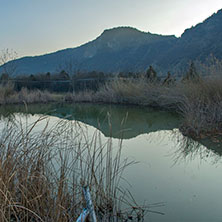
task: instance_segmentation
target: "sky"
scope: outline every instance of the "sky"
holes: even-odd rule
[[[100,35],[106,29],[121,26],[130,26],[138,29],[142,31],[166,35],[175,35],[179,37],[183,32],[186,29],[196,25],[222,8],[222,0],[0,0],[0,50],[9,49],[16,51],[19,57],[39,55],[52,52],[66,48],[72,48],[78,46],[94,39]]]

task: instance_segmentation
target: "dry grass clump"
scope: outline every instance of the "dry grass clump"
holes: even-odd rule
[[[15,94],[14,87],[14,85],[10,83],[5,83],[7,84],[0,84],[0,104],[4,104],[6,103],[6,99],[11,96]]]
[[[34,90],[29,90],[25,88],[24,88],[17,94],[19,95],[15,98],[15,102],[17,100],[19,103],[23,101],[24,101],[29,104],[30,103],[41,103],[54,102],[61,101],[62,99],[62,95],[60,95],[46,91]],[[13,98],[10,99],[13,100]]]
[[[64,99],[65,102],[96,102],[95,97],[95,92],[91,91],[87,91],[88,90],[84,91],[81,91],[77,93],[73,92],[74,93],[69,93],[65,94]]]
[[[135,103],[139,104],[143,99],[145,86],[143,81],[140,80],[136,81],[132,79],[122,79],[120,78],[107,84],[103,87],[100,90],[96,95],[97,99],[102,101],[102,102],[107,100],[107,101],[115,103]]]
[[[28,122],[16,121],[9,122],[1,129],[0,146],[0,221],[49,221],[58,222],[75,221],[85,205],[85,203],[82,193],[82,188],[85,184],[89,186],[97,215],[99,221],[127,221],[126,213],[122,214],[121,209],[121,204],[129,204],[127,197],[126,192],[120,189],[119,184],[124,170],[131,162],[121,159],[121,143],[117,150],[114,152],[111,139],[108,139],[106,143],[101,142],[100,132],[96,131],[91,137],[87,133],[87,128],[80,126],[77,122],[63,121],[52,124],[45,117],[41,117],[30,125]],[[138,211],[137,216],[144,212],[134,204],[132,206]]]
[[[181,128],[182,132],[186,135],[189,135],[195,138],[198,137],[202,138],[207,135],[212,135],[217,134],[222,132],[222,79],[219,78],[209,79],[205,79],[197,83],[186,83],[185,87],[183,88],[183,92],[184,98],[181,102],[180,110],[184,118],[184,122]]]
[[[139,79],[122,79],[114,81],[108,84],[104,87],[99,90],[95,95],[96,100],[104,102],[107,101],[115,103],[133,104],[138,105],[149,106],[167,109],[175,109],[180,101],[181,95],[174,92],[180,88],[175,85],[173,86],[166,86],[159,82],[150,82],[145,78],[141,78]]]
[[[54,102],[63,101],[63,95],[55,94],[57,93],[52,93],[47,91],[33,90],[29,90],[26,88],[22,88],[22,90],[17,92],[14,90],[14,86],[11,84],[9,83],[5,85],[0,85],[0,104],[20,104],[26,102],[27,104],[34,103],[41,103]]]
[[[107,83],[103,86],[96,92],[87,91],[71,94],[66,95],[65,100],[72,102],[97,102],[108,103],[127,104],[142,105],[166,108],[164,109],[175,107],[175,104],[179,102],[179,95],[174,94],[174,89],[168,86],[163,86],[161,82],[151,83],[146,78],[130,79],[124,79],[120,78]]]

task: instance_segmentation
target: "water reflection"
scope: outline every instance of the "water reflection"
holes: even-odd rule
[[[42,105],[36,104],[38,105],[29,105],[28,107],[24,105],[0,106],[0,117],[13,118],[13,114],[18,112],[25,115],[44,114],[61,118],[80,121],[86,124],[98,129],[107,137],[111,137],[121,139],[131,139],[142,134],[150,134],[147,140],[147,144],[157,137],[152,137],[151,133],[156,132],[157,133],[164,130],[168,130],[167,134],[160,134],[169,138],[177,149],[172,155],[174,159],[175,163],[184,160],[192,160],[198,156],[203,160],[210,156],[217,162],[222,154],[222,143],[215,143],[206,139],[196,141],[190,138],[184,136],[179,132],[178,127],[181,123],[181,118],[174,113],[162,111],[158,111],[150,108],[143,108],[135,106],[107,105],[83,104],[56,104]],[[157,143],[164,139],[159,136]]]
[[[99,105],[84,104],[64,105],[58,105],[53,104],[49,105],[32,105],[27,107],[23,106],[12,106],[0,107],[0,115],[7,117],[16,112],[32,114],[46,114],[54,116],[71,120],[77,120],[85,123],[99,129],[105,136],[109,137],[111,133],[113,138],[129,139],[145,133],[156,132],[162,130],[171,130],[178,127],[180,120],[179,116],[178,116],[173,113],[161,111],[157,111],[153,109],[147,108],[141,108],[133,106]]]
[[[8,118],[12,112],[20,113],[21,116],[29,118],[35,118],[36,114],[46,114],[64,119],[77,120],[82,125],[86,125],[92,134],[96,127],[103,133],[102,139],[111,136],[115,138],[123,138],[123,155],[141,163],[128,168],[124,177],[129,181],[132,186],[132,193],[136,195],[136,200],[147,200],[148,203],[165,202],[165,207],[157,209],[166,214],[164,216],[149,214],[149,221],[184,221],[221,221],[222,216],[221,211],[221,207],[222,201],[220,197],[222,184],[221,178],[222,166],[220,163],[222,153],[221,144],[216,144],[207,140],[195,141],[182,135],[178,129],[178,127],[181,122],[180,117],[172,113],[143,108],[127,106],[92,105],[88,104],[76,105],[37,105],[29,106],[26,111],[24,106],[0,107],[0,112],[3,116]],[[112,139],[113,144],[118,143],[119,139]],[[51,117],[49,118],[58,120],[58,118]]]
[[[218,148],[222,145],[220,144],[216,144],[208,140],[204,140],[196,141],[188,137],[182,135],[178,129],[175,129],[171,131],[169,136],[174,144],[174,147],[178,147],[179,148],[173,150],[171,154],[173,159],[175,165],[176,164],[181,163],[181,161],[190,162],[198,158],[199,158],[200,161],[205,161],[209,160],[214,164],[218,163],[221,159],[222,154],[222,150]]]

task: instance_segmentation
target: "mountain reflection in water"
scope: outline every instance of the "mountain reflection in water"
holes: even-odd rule
[[[130,139],[142,134],[146,134],[163,130],[171,130],[174,137],[176,137],[181,149],[177,151],[185,158],[189,156],[191,157],[198,153],[202,156],[204,151],[206,156],[207,154],[203,148],[203,146],[214,152],[217,155],[222,156],[222,143],[214,143],[206,138],[195,142],[193,139],[183,136],[176,130],[182,122],[181,117],[177,114],[170,112],[162,111],[149,108],[134,106],[111,105],[91,104],[85,104],[51,104],[47,105],[45,104],[41,105],[37,104],[30,105],[27,107],[23,105],[16,105],[0,106],[0,115],[4,117],[8,117],[14,113],[35,114],[44,114],[70,120],[76,120],[92,126],[98,129],[107,137],[111,137],[121,139]]]

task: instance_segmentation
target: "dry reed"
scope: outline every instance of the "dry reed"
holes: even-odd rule
[[[62,121],[51,124],[44,115],[33,122],[17,120],[13,119],[7,122],[1,130],[0,147],[0,221],[49,221],[58,222],[75,221],[78,216],[85,205],[82,193],[82,187],[87,184],[90,188],[93,201],[99,221],[127,221],[128,216],[126,212],[121,211],[123,205],[137,210],[137,216],[142,215],[144,211],[134,203],[130,202],[132,196],[126,194],[126,192],[120,189],[119,184],[125,167],[133,163],[122,159],[121,154],[121,140],[118,148],[114,152],[113,147],[112,140],[108,139],[106,143],[102,143],[100,132],[96,130],[92,136],[88,135],[87,128],[74,121]]]
[[[58,102],[63,102],[64,98],[64,96],[63,95],[50,92],[46,91],[36,90],[29,90],[26,88],[22,88],[21,91],[15,91],[14,88],[13,84],[9,83],[8,83],[4,85],[0,85],[0,105],[11,104],[20,104],[24,103],[24,102],[28,104],[35,103],[39,103]]]

